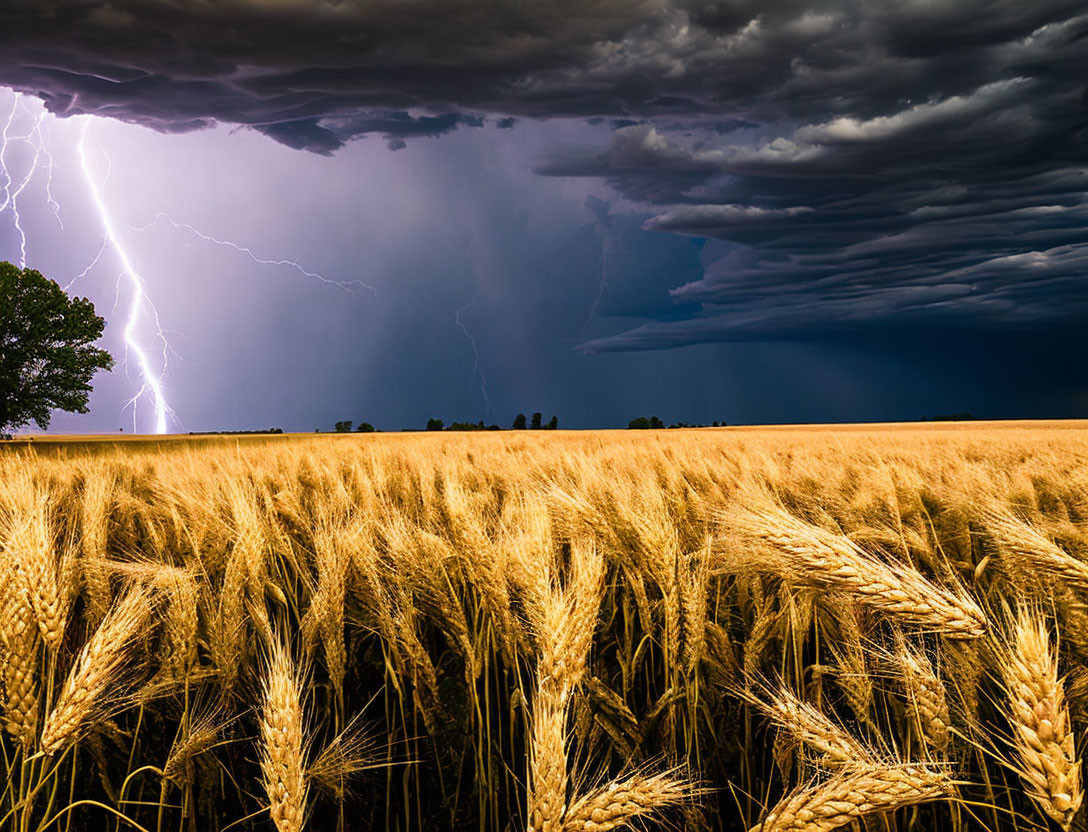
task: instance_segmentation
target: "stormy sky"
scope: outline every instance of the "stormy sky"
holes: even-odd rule
[[[509,424],[518,411],[541,410],[571,427],[620,425],[642,413],[673,421],[733,423],[903,419],[963,410],[994,417],[1088,416],[1088,17],[1081,2],[746,2],[742,0],[206,0],[8,0],[0,9],[0,123],[7,138],[0,161],[0,259],[25,262],[65,285],[94,263],[71,287],[92,298],[109,322],[106,343],[128,366],[97,380],[91,415],[56,417],[56,430],[132,430],[131,398],[142,389],[134,428],[148,431],[151,394],[133,345],[141,345],[173,411],[171,430],[328,427],[336,419],[368,420],[383,428],[420,427],[429,416]],[[130,262],[103,238],[104,221],[112,224]],[[146,295],[134,300],[134,269]]]

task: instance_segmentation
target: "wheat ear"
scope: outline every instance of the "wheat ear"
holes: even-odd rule
[[[1049,817],[1068,830],[1083,801],[1079,760],[1076,753],[1063,679],[1059,678],[1057,668],[1057,652],[1051,643],[1045,618],[1036,610],[1020,610],[1001,666],[1007,693],[1015,756],[1014,764],[1028,794]]]
[[[1018,567],[1030,573],[1041,572],[1068,588],[1083,593],[1088,592],[1088,565],[1068,554],[1031,525],[1007,514],[991,511],[984,514],[984,523],[1002,553]]]
[[[575,802],[568,811],[562,828],[564,832],[605,832],[631,825],[632,821],[685,801],[691,794],[690,784],[685,781],[675,779],[667,773],[652,775],[638,773],[591,791]]]
[[[926,744],[937,751],[942,751],[948,746],[950,738],[950,717],[945,687],[937,675],[929,658],[921,651],[907,644],[905,640],[900,637],[895,656],[907,697],[907,716]]]
[[[5,729],[26,748],[32,747],[36,734],[39,710],[37,670],[40,634],[36,619],[24,593],[12,584],[10,570],[0,570],[3,574],[4,586],[0,588],[4,595],[0,610],[0,661],[2,665],[2,685]]]
[[[569,776],[567,766],[567,726],[570,697],[584,675],[600,605],[605,569],[603,560],[589,543],[579,540],[572,545],[571,573],[568,586],[560,588],[557,575],[546,569],[534,588],[530,607],[539,648],[536,689],[532,707],[532,731],[529,766],[530,770],[529,808],[530,828],[534,832],[561,832],[566,811]]]
[[[867,766],[849,769],[821,784],[800,789],[782,799],[751,832],[828,832],[846,825],[855,819],[933,800],[943,795],[949,786],[946,775],[915,764],[888,766]]]
[[[17,578],[22,585],[35,615],[42,639],[48,648],[55,650],[63,637],[68,613],[68,594],[62,583],[50,518],[50,505],[46,493],[35,493],[33,503],[24,507],[25,515],[13,530],[7,545],[15,567]]]
[[[305,748],[300,677],[292,662],[288,650],[275,638],[271,646],[263,686],[263,698],[260,719],[261,752],[260,761],[263,781],[269,801],[270,814],[278,832],[299,832],[303,828],[308,787],[304,764]]]
[[[737,694],[757,707],[795,739],[802,742],[823,755],[820,762],[828,766],[840,766],[875,762],[876,758],[872,751],[811,704],[801,700],[782,684],[773,689],[761,686],[757,688],[763,696],[758,696],[753,692],[738,690]]]
[[[113,609],[82,649],[66,680],[57,702],[45,723],[41,739],[41,750],[48,754],[55,753],[80,733],[94,715],[99,715],[121,697],[119,683],[129,659],[129,650],[152,614],[153,596],[146,589],[133,589]]]
[[[768,551],[745,559],[743,565],[768,569],[789,580],[827,589],[834,589],[851,595],[860,603],[905,624],[924,627],[952,638],[979,638],[986,633],[986,618],[979,606],[965,593],[957,594],[938,587],[910,566],[885,562],[866,553],[845,536],[833,534],[804,522],[778,507],[759,510],[743,510],[737,517],[729,518],[742,533],[768,544]]]

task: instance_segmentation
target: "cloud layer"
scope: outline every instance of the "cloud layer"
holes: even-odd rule
[[[376,133],[396,149],[409,139],[515,118],[602,118],[618,126],[607,146],[553,151],[536,168],[543,175],[595,177],[607,182],[636,210],[646,210],[648,230],[710,238],[703,277],[673,290],[672,300],[691,314],[666,311],[634,329],[584,343],[586,351],[654,349],[708,341],[811,337],[884,328],[1028,331],[1077,325],[1088,318],[1088,22],[1082,2],[1006,0],[877,4],[856,0],[800,2],[729,0],[555,0],[226,0],[182,4],[171,0],[16,0],[0,9],[0,83],[39,96],[58,114],[94,113],[169,131],[187,131],[217,122],[247,125],[291,147],[329,154],[354,137]]]

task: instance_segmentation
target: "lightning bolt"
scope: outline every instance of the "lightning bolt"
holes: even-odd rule
[[[3,170],[5,179],[4,190],[4,199],[0,206],[0,213],[10,207],[13,217],[14,227],[19,240],[19,269],[25,268],[27,240],[25,231],[22,225],[18,201],[20,196],[37,172],[42,153],[41,124],[45,114],[44,110],[35,119],[29,132],[23,135],[10,135],[16,112],[21,108],[30,115],[19,93],[14,93],[13,104],[0,138],[0,166]],[[6,156],[8,149],[12,142],[21,142],[29,146],[33,152],[33,158],[24,176],[17,182],[8,168]]]
[[[64,287],[66,292],[91,272],[109,254],[115,255],[122,269],[116,280],[115,310],[125,295],[127,303],[123,333],[126,372],[132,359],[138,371],[138,387],[122,409],[132,408],[133,430],[137,430],[138,406],[149,401],[153,414],[154,433],[166,433],[172,420],[177,420],[166,398],[165,378],[171,354],[175,356],[144,278],[137,268],[104,198],[113,163],[105,149],[88,138],[89,116],[80,120],[77,150],[80,167],[103,232],[98,252]],[[38,174],[44,174],[44,199],[61,231],[65,230],[60,207],[52,189],[56,165],[49,143],[55,121],[44,108],[32,111],[23,95],[13,91],[11,108],[0,121],[0,214],[10,207],[17,237],[19,267],[26,268],[28,237],[20,212],[19,197]],[[243,254],[259,265],[290,268],[303,276],[350,292],[361,288],[377,294],[376,288],[361,280],[338,281],[304,267],[295,259],[263,257],[247,246],[212,235],[160,212],[151,223],[139,228],[126,226],[128,235],[161,223],[195,236],[201,240]],[[154,337],[161,346],[161,360],[146,342],[148,330],[153,327]],[[104,159],[105,171],[96,171],[90,144]],[[28,149],[13,159],[11,151],[17,144]]]
[[[145,281],[136,268],[116,232],[102,193],[91,169],[86,148],[86,135],[89,118],[82,121],[77,149],[83,173],[108,241],[123,267],[119,280],[127,279],[132,293],[124,333],[126,353],[134,355],[140,371],[141,385],[126,405],[133,407],[133,422],[135,431],[138,404],[145,396],[150,398],[154,414],[154,432],[164,435],[168,429],[168,417],[172,412],[165,398],[163,375],[165,373],[169,346],[162,329],[157,311],[147,294]],[[163,344],[163,370],[156,371],[139,339],[137,330],[145,312],[145,306],[151,312],[158,336]]]
[[[473,360],[472,377],[478,376],[480,390],[485,406],[485,420],[490,423],[491,417],[491,403],[488,392],[486,378],[480,363],[480,357],[477,342],[462,319],[462,313],[471,308],[478,306],[478,302],[474,299],[457,310],[454,317],[457,325],[469,343],[473,354]]]
[[[607,287],[607,263],[610,252],[607,234],[602,241],[602,249],[597,268],[597,291],[586,318],[579,331],[579,338],[584,337],[587,328],[596,316],[605,291]]]
[[[153,221],[139,227],[129,226],[129,232],[143,232],[156,225],[166,223],[178,230],[186,231],[204,241],[228,248],[248,256],[254,262],[261,265],[289,267],[306,277],[349,291],[354,291],[359,288],[367,289],[376,295],[377,291],[375,287],[357,279],[348,281],[339,281],[328,278],[321,274],[302,267],[297,260],[264,258],[257,255],[251,248],[226,239],[221,239],[205,233],[189,224],[176,221],[166,213],[159,212]]]
[[[579,331],[579,339],[583,338],[590,323],[596,318],[600,304],[607,289],[607,280],[608,260],[618,252],[627,253],[612,227],[613,216],[609,212],[610,206],[604,205],[597,207],[590,203],[586,204],[594,215],[594,224],[597,228],[601,237],[601,254],[598,261],[597,270],[597,291],[586,318]]]
[[[15,93],[13,97],[12,108],[5,122],[0,138],[0,170],[4,177],[4,199],[0,206],[0,211],[5,210],[10,201],[10,187],[13,183],[13,179],[7,167],[6,156],[11,141],[10,132],[20,100],[19,94]]]
[[[479,306],[479,288],[486,273],[485,253],[481,251],[477,235],[474,230],[470,235],[466,255],[476,279],[477,292],[475,297],[456,311],[454,317],[456,324],[470,346],[473,357],[473,364],[471,377],[479,379],[479,388],[485,408],[485,419],[490,423],[492,406],[488,391],[486,376],[481,365],[480,356],[477,340],[470,331],[462,316],[468,310]]]
[[[95,256],[82,271],[70,280],[63,288],[65,292],[71,289],[76,282],[86,277],[89,273],[99,262],[109,245],[110,241],[108,235],[103,234],[101,246]],[[105,189],[105,181],[101,187]]]
[[[49,149],[49,143],[43,139],[41,143],[41,148],[46,158],[46,163],[47,177],[45,187],[45,192],[47,204],[49,205],[61,230],[65,229],[61,216],[60,206],[54,197],[52,191],[52,185],[55,169],[55,163],[51,152]],[[49,122],[50,128],[50,135],[52,130],[52,121]]]

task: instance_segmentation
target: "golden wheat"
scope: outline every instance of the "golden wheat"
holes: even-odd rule
[[[951,721],[944,684],[936,673],[928,656],[922,651],[908,643],[901,636],[897,641],[894,658],[899,670],[907,699],[907,719],[929,747],[939,752],[944,751],[949,745]]]
[[[819,785],[803,788],[782,799],[753,830],[760,832],[828,832],[846,825],[856,819],[938,799],[947,793],[948,784],[946,775],[917,765],[854,767]]]
[[[769,544],[770,556],[748,562],[762,565],[788,579],[808,581],[818,587],[838,590],[854,597],[860,603],[904,623],[915,625],[956,638],[979,638],[987,632],[985,615],[976,602],[962,592],[950,592],[935,585],[908,565],[888,563],[867,554],[845,536],[832,534],[800,520],[780,509],[768,508],[728,517],[723,522]]]
[[[1083,801],[1080,761],[1078,757],[1062,679],[1058,675],[1056,652],[1052,646],[1046,620],[1036,611],[1022,609],[1017,616],[1010,642],[1003,652],[1003,677],[1008,696],[1016,768],[1028,793],[1046,814],[1068,830]]]
[[[1081,778],[1072,719],[1088,718],[1080,664],[1088,653],[1088,435],[1081,426],[698,431],[171,440],[158,444],[58,446],[0,451],[0,651],[4,714],[0,832],[62,828],[94,825],[93,812],[115,811],[142,828],[182,832],[263,823],[246,819],[267,808],[277,831],[357,827],[594,832],[665,824],[732,832],[749,825],[761,797],[785,793],[761,828],[818,832],[857,822],[885,829],[1015,829],[1035,806],[1063,828],[1080,821]],[[1003,608],[1015,596],[1027,610],[1056,611],[1053,624],[1032,613],[1005,628]],[[692,778],[711,787],[701,807]]]
[[[664,809],[684,802],[690,799],[692,792],[691,786],[685,781],[666,774],[650,775],[637,773],[589,792],[576,801],[567,812],[562,828],[564,832],[604,832],[629,826],[637,819],[660,813]]]
[[[119,688],[126,666],[130,660],[130,647],[152,615],[152,596],[140,587],[131,590],[110,612],[82,649],[65,682],[57,702],[44,723],[40,743],[41,751],[51,755],[74,740],[92,718],[99,718],[117,702],[122,692]]]
[[[268,797],[270,814],[278,832],[300,832],[304,824],[308,787],[305,769],[306,742],[301,701],[301,681],[286,648],[275,639],[270,646],[263,688],[260,716],[260,761],[265,791]]]

